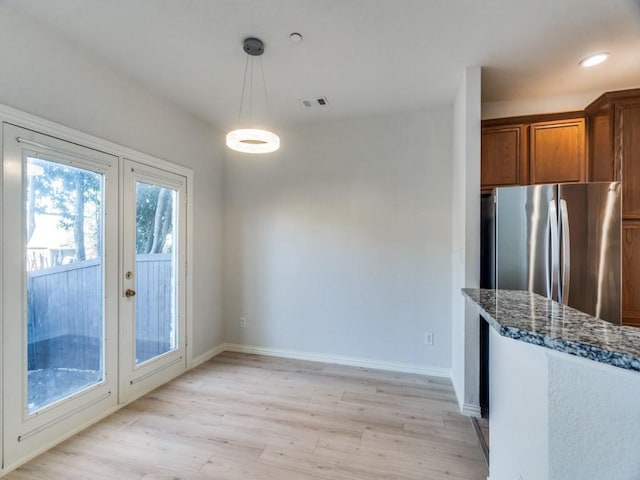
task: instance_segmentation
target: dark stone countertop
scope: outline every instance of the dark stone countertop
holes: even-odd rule
[[[462,292],[491,326],[501,335],[506,337],[629,370],[640,371],[640,328],[614,325],[531,292],[523,291],[483,289],[463,289]]]

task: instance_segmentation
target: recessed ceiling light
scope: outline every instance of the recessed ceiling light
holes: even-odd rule
[[[295,43],[299,43],[301,42],[303,38],[301,34],[296,32],[294,32],[289,35],[289,37],[290,41],[295,44]]]
[[[610,53],[599,53],[585,58],[579,62],[579,65],[583,67],[591,67],[602,63],[608,59]]]

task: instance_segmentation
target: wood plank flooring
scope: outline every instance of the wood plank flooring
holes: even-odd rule
[[[194,480],[214,479],[235,480],[392,480],[439,480],[444,479],[485,480],[488,474],[470,420],[459,414],[450,381],[446,379],[260,356],[226,352],[133,403],[6,476],[7,480],[95,479]]]

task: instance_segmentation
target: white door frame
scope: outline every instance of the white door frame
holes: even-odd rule
[[[3,220],[13,228],[3,228],[2,237],[4,290],[3,315],[4,342],[2,351],[4,358],[3,382],[5,395],[3,409],[3,434],[4,462],[9,468],[33,452],[42,450],[75,426],[84,423],[117,405],[117,302],[116,298],[118,233],[117,215],[118,207],[118,190],[117,185],[118,157],[9,124],[3,123]],[[50,160],[100,173],[104,178],[102,207],[103,215],[102,289],[103,351],[103,381],[30,413],[27,407],[27,314],[25,251],[25,224],[24,197],[26,182],[26,156]],[[16,359],[20,363],[16,369]]]
[[[126,158],[122,163],[120,184],[122,193],[121,216],[120,319],[120,403],[126,403],[142,395],[173,378],[186,370],[186,331],[185,327],[186,289],[186,233],[187,177]],[[176,315],[178,327],[176,348],[159,356],[137,365],[135,357],[136,343],[136,296],[126,297],[125,291],[131,289],[135,291],[136,279],[136,186],[138,181],[153,184],[176,191],[177,195],[174,224],[178,234],[173,260],[177,268],[176,283],[174,287]],[[127,278],[126,272],[133,272],[133,276]]]
[[[186,368],[192,368],[194,360],[191,342],[193,335],[193,278],[191,265],[193,265],[193,203],[190,199],[194,176],[191,169],[79,131],[5,105],[0,104],[0,125],[6,122],[46,135],[61,139],[118,157],[121,166],[124,157],[158,168],[184,176],[187,180],[186,231],[185,314],[186,336]],[[120,408],[117,406],[97,412],[90,418],[62,432],[46,445],[27,453],[17,462],[9,464],[2,455],[4,451],[3,435],[0,436],[0,476],[21,464],[37,456],[53,446]],[[13,228],[3,215],[4,199],[0,197],[0,235],[4,235],[4,230]],[[4,379],[0,383],[0,412],[4,409],[4,399],[7,392]],[[0,274],[0,302],[4,306],[4,274]],[[0,270],[4,272],[7,263],[0,248]],[[4,326],[6,319],[3,309],[0,308],[0,327]],[[0,183],[6,175],[10,175],[15,172],[5,172],[4,167],[0,169]],[[0,344],[4,345],[6,336],[3,328],[0,328]],[[0,372],[4,367],[4,355],[0,355]],[[4,427],[0,414],[0,432]],[[0,134],[0,153],[2,150],[2,134]],[[118,265],[122,264],[118,257]]]

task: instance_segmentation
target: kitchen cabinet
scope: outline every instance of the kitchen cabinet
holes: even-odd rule
[[[639,290],[640,286],[640,221],[632,220],[623,220],[622,231],[622,323],[626,325],[631,325],[640,327],[640,294]]]
[[[487,120],[483,121],[482,134],[481,171],[481,188],[484,194],[499,186],[507,186],[552,183],[585,182],[587,173],[585,120],[583,112],[569,112],[567,113]]]
[[[523,124],[488,127],[482,128],[481,173],[481,180],[482,188],[489,190],[501,186],[521,185],[527,183],[527,169],[528,133],[527,126]]]
[[[576,118],[567,120],[536,122],[530,125],[530,184],[581,182],[586,180],[585,118]]]
[[[614,154],[613,138],[612,129],[613,125],[610,116],[610,106],[608,103],[602,104],[593,103],[594,106],[587,109],[588,131],[587,138],[589,147],[588,166],[588,181],[620,181],[620,164],[616,165],[616,158]]]
[[[632,212],[640,212],[640,193],[634,191],[634,182],[637,186],[640,176],[640,102],[640,89],[635,89],[605,93],[586,108],[588,124],[589,160],[589,181],[602,181],[623,180],[623,176],[630,180],[623,185],[623,197],[628,200],[623,207],[626,215]],[[635,217],[640,218],[636,213]]]
[[[622,182],[622,319],[624,324],[640,326],[640,89],[627,90],[605,93],[586,108],[588,124],[589,157],[588,161],[589,173],[588,178],[592,181],[610,181],[617,180]]]

